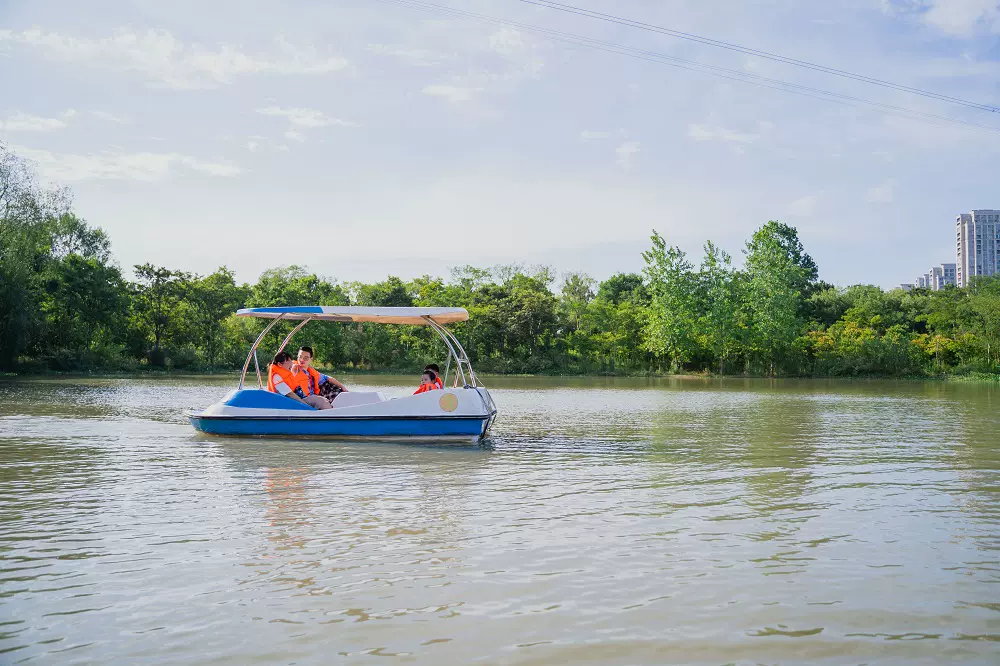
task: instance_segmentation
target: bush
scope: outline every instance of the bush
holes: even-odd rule
[[[201,364],[200,358],[196,349],[191,346],[184,346],[171,349],[166,352],[166,367],[169,369],[191,369],[195,368]]]

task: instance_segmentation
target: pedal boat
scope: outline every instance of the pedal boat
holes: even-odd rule
[[[486,437],[498,413],[493,399],[474,373],[465,350],[445,324],[468,320],[468,311],[460,308],[345,307],[339,306],[292,306],[240,309],[236,316],[264,318],[272,320],[259,334],[249,352],[237,387],[216,403],[200,411],[187,412],[186,416],[197,430],[214,435],[354,438],[387,440],[456,441],[474,443]],[[434,330],[447,348],[448,358],[442,379],[446,388],[402,397],[389,397],[378,391],[349,391],[341,393],[333,400],[332,409],[318,410],[265,389],[265,379],[257,355],[258,346],[275,325],[283,321],[298,321],[276,351],[282,351],[297,332],[312,321],[427,326]],[[246,380],[251,361],[255,368],[258,387],[247,387]],[[455,366],[451,388],[447,379],[453,362]]]

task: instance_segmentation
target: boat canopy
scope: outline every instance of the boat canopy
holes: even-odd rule
[[[237,310],[236,316],[289,320],[308,320],[346,322],[364,322],[386,324],[429,325],[428,319],[439,325],[469,320],[468,311],[462,308],[424,307],[371,307],[349,306],[280,306],[278,307],[248,308]]]

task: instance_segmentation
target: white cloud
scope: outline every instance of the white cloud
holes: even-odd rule
[[[752,143],[761,137],[759,134],[742,133],[737,131],[718,126],[714,126],[699,124],[690,124],[687,131],[687,136],[697,141],[721,141],[741,143]]]
[[[243,169],[230,164],[206,162],[191,156],[174,153],[152,153],[148,152],[128,153],[119,151],[94,154],[80,154],[58,153],[18,146],[12,148],[21,156],[36,163],[41,173],[48,178],[58,181],[75,181],[97,179],[153,181],[161,180],[169,174],[174,167],[179,165],[195,171],[218,177],[232,177],[241,173]]]
[[[359,127],[359,124],[331,117],[319,110],[308,108],[297,108],[268,107],[257,109],[257,113],[264,115],[286,118],[292,126],[304,128],[317,128],[330,126]]]
[[[995,0],[930,0],[926,11],[923,15],[924,22],[947,33],[958,36],[968,36],[980,30],[995,33],[1000,33],[1000,4]]]
[[[489,46],[491,50],[504,55],[511,55],[525,49],[525,44],[520,32],[514,29],[508,27],[504,27],[491,35],[489,39]]]
[[[57,118],[47,118],[19,112],[0,122],[0,130],[10,132],[49,132],[65,128],[67,124]]]
[[[370,44],[366,46],[367,51],[375,54],[398,58],[412,66],[419,67],[433,66],[455,58],[455,54],[448,54],[427,49],[415,48],[410,48],[400,45]]]
[[[129,122],[126,118],[108,112],[96,110],[88,112],[93,116],[101,120],[117,124],[125,124]]]
[[[787,208],[787,214],[794,216],[809,216],[814,215],[818,201],[818,198],[812,194],[798,199],[790,203]]]
[[[897,179],[889,179],[882,184],[868,190],[866,200],[871,203],[892,203],[895,198],[895,188],[897,184]]]
[[[945,33],[960,37],[968,37],[980,32],[1000,34],[1000,4],[995,0],[882,0],[883,10],[889,15],[918,17],[920,21]]]
[[[67,117],[68,118],[73,117],[77,115],[77,113],[76,109],[70,108],[63,112],[63,117]]]
[[[131,28],[121,28],[111,36],[97,39],[76,37],[52,32],[43,32],[37,28],[22,31],[0,30],[0,41],[35,48],[49,58],[103,68],[137,72],[152,83],[179,89],[214,87],[230,83],[238,76],[256,74],[323,74],[344,69],[349,63],[342,57],[319,52],[314,46],[292,44],[280,37],[275,40],[275,46],[270,54],[248,54],[237,47],[225,44],[210,48],[195,44],[185,44],[164,30],[137,31]]]
[[[306,130],[332,126],[349,127],[360,127],[359,124],[343,120],[329,116],[317,109],[305,108],[266,107],[257,109],[257,113],[268,116],[284,118],[290,123],[284,135],[287,139],[301,143],[306,140]]]
[[[580,138],[585,141],[590,140],[601,140],[611,138],[612,134],[610,132],[585,130],[581,132]]]
[[[618,155],[617,162],[620,165],[629,165],[634,155],[640,152],[640,143],[637,141],[628,141],[623,143],[616,148],[616,154]]]
[[[425,86],[421,93],[432,96],[442,97],[453,103],[459,103],[471,101],[477,93],[483,92],[483,88],[479,87],[463,87],[445,84],[434,84]]]

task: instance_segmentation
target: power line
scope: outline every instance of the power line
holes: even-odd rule
[[[543,35],[564,42],[687,70],[821,100],[856,107],[860,104],[879,109],[890,114],[920,119],[938,124],[945,123],[958,124],[999,133],[1000,128],[907,108],[754,74],[676,57],[664,54],[515,21],[488,16],[420,0],[381,0],[408,7],[433,11],[519,29]]]
[[[517,0],[520,2],[559,11],[671,36],[682,39],[742,53],[833,75],[878,86],[897,90],[988,112],[1000,113],[1000,107],[971,101],[904,85],[844,70],[731,43],[622,17],[546,0]]]

